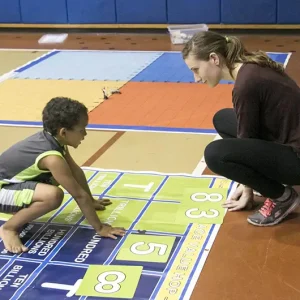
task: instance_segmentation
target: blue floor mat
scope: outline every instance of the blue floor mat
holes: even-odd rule
[[[32,79],[53,79],[76,80],[95,80],[128,81],[139,73],[148,66],[160,56],[161,56],[162,52],[149,52],[105,51],[62,51],[33,65],[29,65],[16,74],[13,78]]]
[[[181,53],[176,52],[172,53],[165,53],[162,55],[132,79],[131,81],[138,82],[173,82],[190,83],[194,82],[194,78],[192,73],[186,65],[182,57]],[[288,54],[286,53],[268,53],[269,56],[274,60],[280,63],[284,63],[286,61]],[[234,82],[232,81],[222,80],[220,83],[223,84],[229,84]]]

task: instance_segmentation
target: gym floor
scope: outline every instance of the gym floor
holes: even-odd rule
[[[109,101],[93,103],[93,92],[107,86],[103,83],[97,86],[86,86],[82,89],[76,89],[76,81],[74,86],[68,88],[74,90],[74,97],[86,99],[90,112],[90,122],[96,124],[122,125],[124,129],[98,131],[90,130],[88,135],[80,150],[73,151],[75,158],[80,165],[114,169],[193,173],[199,167],[205,146],[216,137],[212,130],[212,117],[217,110],[226,107],[231,107],[231,96],[232,84],[223,84],[212,90],[204,86],[190,85],[185,89],[180,89],[173,83],[164,84],[130,83],[124,87],[124,92],[120,95],[112,95]],[[299,299],[300,285],[297,275],[300,265],[300,253],[299,213],[294,213],[280,225],[270,228],[257,228],[248,224],[245,219],[249,212],[228,213],[214,243],[193,293],[192,299],[226,300],[241,299]],[[11,49],[45,49],[45,52],[29,51],[14,51],[6,50],[0,52],[1,63],[0,70],[1,75],[37,58],[53,49],[159,51],[180,51],[182,46],[172,45],[168,34],[90,33],[70,33],[65,43],[56,45],[41,45],[37,42],[43,33],[2,33],[0,35],[0,48]],[[41,81],[37,92],[33,92],[33,85],[28,83],[21,92],[14,90],[8,79],[1,84],[8,85],[0,90],[0,105],[1,109],[0,120],[39,121],[41,109],[47,99],[43,95],[48,87]],[[287,72],[300,84],[300,67],[298,63],[300,56],[300,39],[298,35],[278,35],[270,34],[262,35],[240,35],[249,50],[263,50],[270,52],[292,53],[286,68]],[[2,126],[0,130],[3,135],[0,152],[20,139],[40,129],[34,127]],[[210,134],[177,133],[149,130],[148,126],[175,128],[193,128],[206,130]],[[147,105],[139,106],[138,98],[154,95],[156,100]],[[62,92],[66,87],[55,81],[51,88],[57,92]],[[131,126],[147,128],[147,130],[125,130]],[[122,82],[117,82],[110,88],[118,88],[122,86]],[[203,174],[210,174],[209,170],[204,167]],[[32,101],[30,106],[27,101]]]

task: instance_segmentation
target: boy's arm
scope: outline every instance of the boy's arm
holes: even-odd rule
[[[45,156],[39,163],[39,168],[42,169],[49,170],[52,174],[52,175],[59,184],[69,192],[78,204],[81,210],[91,226],[99,233],[103,226],[99,219],[93,206],[93,199],[89,193],[80,185],[74,177],[70,168],[66,160],[58,156]]]
[[[73,159],[69,152],[68,148],[66,148],[66,153],[65,158],[72,172],[72,173],[76,180],[87,193],[92,197],[92,194],[88,185],[84,172],[76,163]]]

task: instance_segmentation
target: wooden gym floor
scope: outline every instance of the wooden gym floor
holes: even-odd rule
[[[227,213],[193,293],[192,299],[222,300],[249,299],[270,299],[295,300],[300,298],[300,283],[297,277],[300,266],[300,217],[297,213],[281,224],[272,228],[257,228],[248,224],[245,219],[249,212]],[[168,172],[193,172],[203,154],[203,146],[213,139],[213,135],[201,136],[181,134],[171,135],[151,132],[146,135],[141,132],[97,132],[91,131],[87,140],[81,151],[75,154],[75,158],[82,165],[88,165],[97,167],[139,170],[148,170]],[[99,34],[94,33],[84,34],[71,33],[64,44],[53,46],[58,49],[143,50],[167,51],[180,50],[181,46],[172,45],[167,34]],[[231,87],[221,86],[213,90],[206,91],[208,96],[214,93],[219,95],[219,101],[210,106],[204,101],[198,109],[203,109],[208,113],[201,119],[183,116],[179,114],[168,115],[166,111],[173,111],[175,104],[170,100],[164,108],[164,117],[154,119],[150,117],[145,121],[150,126],[158,126],[212,128],[211,117],[219,108],[232,106],[230,97]],[[249,50],[261,49],[270,52],[293,52],[287,67],[287,71],[300,85],[300,35],[240,35]],[[0,37],[0,48],[37,49],[47,49],[47,46],[37,44],[42,33],[9,33],[1,32]],[[31,51],[14,57],[14,52],[8,52],[9,61],[1,62],[0,70],[2,74],[35,58],[41,54]],[[2,134],[9,132],[2,140],[0,152],[18,139],[34,132],[36,128],[5,127],[1,129]],[[91,111],[91,119],[95,121],[102,117],[102,123],[116,121]],[[11,100],[1,98],[1,106]],[[122,118],[120,110],[115,118]],[[2,110],[0,120],[6,117]],[[209,170],[205,169],[204,174],[210,174]],[[111,107],[117,112],[118,107]],[[52,49],[53,45],[49,45],[48,49]],[[137,125],[138,120],[132,120]],[[171,164],[176,159],[177,164]]]

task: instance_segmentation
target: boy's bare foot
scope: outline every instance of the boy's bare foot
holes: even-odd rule
[[[27,252],[28,250],[28,248],[22,244],[21,240],[20,240],[18,232],[11,230],[5,229],[2,225],[0,228],[0,236],[2,239],[6,250],[12,253],[18,253]]]

